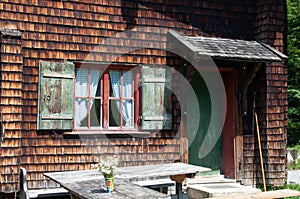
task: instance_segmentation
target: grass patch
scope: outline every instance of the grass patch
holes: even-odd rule
[[[298,154],[300,154],[300,144],[296,145],[293,146],[287,148],[289,149],[294,149],[298,151]]]
[[[296,161],[298,162],[295,164],[289,165],[288,168],[290,170],[296,170],[300,169],[300,161]],[[300,153],[300,144],[296,145],[295,145],[287,148],[290,150],[293,149],[293,150],[297,150],[299,155]]]
[[[299,170],[300,168],[300,161],[299,161],[295,164],[289,165],[288,168],[290,170]]]

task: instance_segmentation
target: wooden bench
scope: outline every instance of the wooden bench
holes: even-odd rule
[[[149,180],[137,181],[131,182],[134,184],[156,190],[157,191],[167,194],[168,194],[168,188],[170,187],[174,187],[176,183],[169,178],[162,178],[164,179]]]
[[[27,179],[26,169],[24,168],[20,168],[20,199],[40,198],[53,197],[58,197],[67,196],[69,195],[68,191],[62,188],[43,189],[28,190],[27,186],[27,182],[26,177]]]
[[[247,199],[278,199],[288,197],[296,196],[300,196],[300,192],[298,191],[287,189],[283,189],[281,190],[277,190],[264,192],[252,194],[242,194],[230,195],[218,197],[209,198],[212,199],[242,199],[240,198]]]

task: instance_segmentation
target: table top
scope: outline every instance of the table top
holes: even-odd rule
[[[102,175],[96,170],[89,170],[71,171],[59,172],[45,173],[44,175],[58,183],[63,187],[67,189],[72,194],[82,198],[100,198],[166,198],[166,195],[147,188],[136,185],[130,182],[144,180],[150,180],[164,178],[168,178],[169,176],[186,174],[187,175],[191,174],[193,175],[199,172],[211,171],[211,169],[203,167],[197,166],[181,163],[171,163],[169,164],[145,165],[141,166],[123,167],[119,167],[116,175],[115,176],[115,190],[112,194],[105,193],[105,189],[101,187],[101,183],[104,184],[104,179]]]
[[[125,198],[123,199],[132,198],[138,198],[136,199],[145,198],[153,199],[152,198],[162,199],[169,198],[167,195],[144,187],[139,186],[129,182],[125,182],[120,179],[115,179],[114,185],[115,187],[113,193],[106,193],[105,185],[104,180],[89,180],[82,182],[77,181],[77,182],[65,184],[62,186],[67,189],[74,198],[86,199],[113,198],[111,199],[118,198]]]
[[[204,167],[181,163],[171,163],[169,164],[165,164],[147,165],[127,167],[119,167],[115,178],[124,179],[131,181],[149,180],[163,178],[168,178],[170,175],[193,174],[209,171],[212,169]],[[44,175],[55,181],[60,184],[69,183],[76,181],[83,181],[87,180],[100,179],[104,177],[96,170],[80,170],[78,171],[73,171],[57,172],[45,173]],[[78,176],[75,179],[74,176]]]

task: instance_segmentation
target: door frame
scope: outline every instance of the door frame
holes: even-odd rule
[[[236,172],[237,163],[236,165],[237,155],[237,150],[236,146],[237,142],[236,138],[237,134],[237,128],[236,105],[236,74],[233,69],[229,71],[221,71],[221,73],[224,83],[226,94],[226,100],[227,104],[226,111],[226,115],[222,133],[222,166],[223,172],[226,177],[235,179],[237,177]]]

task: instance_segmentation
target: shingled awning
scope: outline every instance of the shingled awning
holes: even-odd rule
[[[170,30],[168,33],[168,48],[172,51],[178,53],[182,56],[188,56],[194,59],[197,58],[202,58],[208,56],[217,59],[224,59],[244,61],[267,62],[281,62],[288,57],[277,50],[266,44],[259,41],[253,40],[242,40],[222,38],[217,38],[198,36],[187,36],[178,34],[176,31]]]

